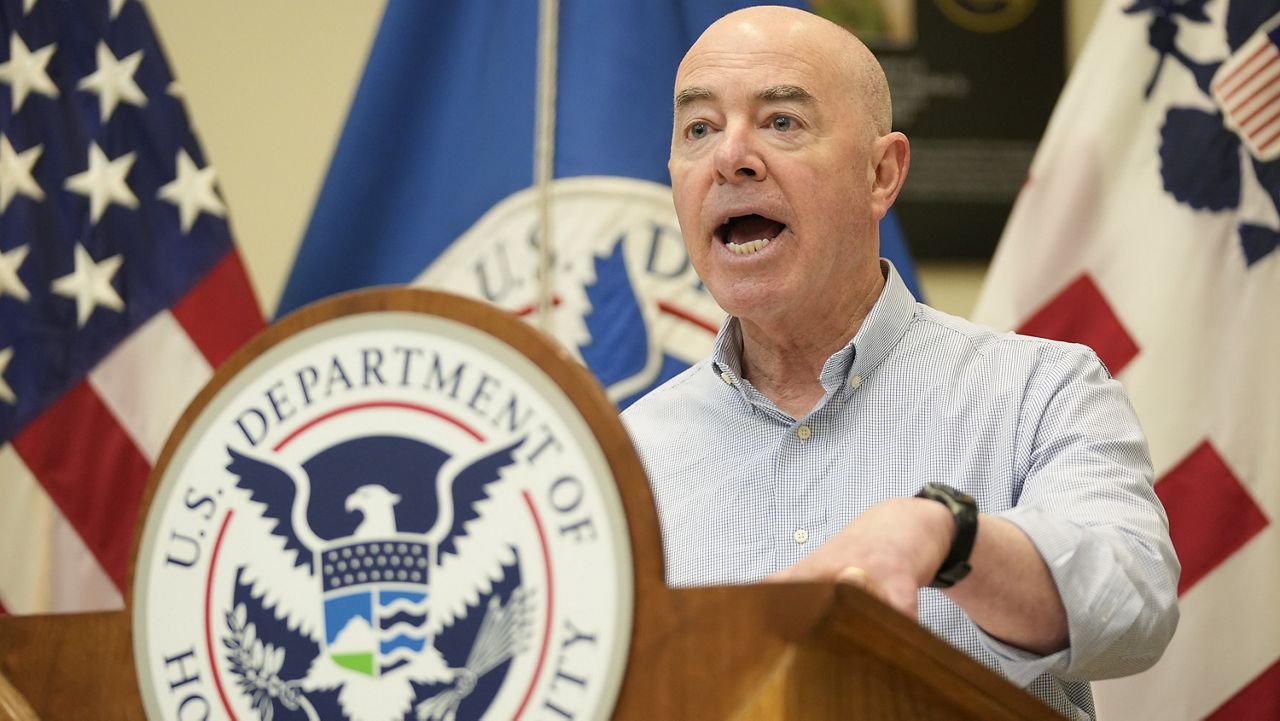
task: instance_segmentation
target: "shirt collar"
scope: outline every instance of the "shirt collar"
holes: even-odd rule
[[[881,265],[886,275],[886,282],[880,296],[849,345],[857,349],[856,357],[843,380],[857,375],[864,379],[881,364],[901,339],[918,313],[918,303],[891,262],[882,258]]]
[[[819,378],[829,395],[845,385],[856,375],[860,382],[884,360],[906,331],[917,310],[915,299],[890,261],[882,258],[880,263],[887,280],[879,297],[857,332],[847,345],[834,353],[825,362]],[[738,318],[729,316],[717,334],[712,359],[715,369],[727,383],[740,387],[742,347],[742,334]]]
[[[712,355],[712,362],[715,372],[728,384],[741,388],[738,382],[741,377],[742,336],[739,319],[733,316],[727,316],[717,335]]]

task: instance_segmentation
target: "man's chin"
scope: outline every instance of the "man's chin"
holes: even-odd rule
[[[774,284],[755,282],[740,279],[736,282],[732,281],[725,283],[723,287],[715,288],[708,282],[707,287],[719,306],[728,314],[743,320],[766,323],[778,315],[784,309],[778,302],[778,298],[785,297],[785,291]]]

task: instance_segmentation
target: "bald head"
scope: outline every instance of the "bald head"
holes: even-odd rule
[[[757,7],[729,14],[708,28],[684,57],[677,72],[670,162],[673,198],[689,258],[702,281],[724,310],[744,320],[792,337],[814,329],[813,317],[848,317],[884,283],[879,258],[879,223],[896,199],[910,163],[907,136],[892,131],[887,83],[877,61],[861,42],[840,27],[811,14],[787,8]]]
[[[889,87],[881,66],[869,49],[848,30],[814,14],[793,8],[778,6],[759,6],[739,10],[722,17],[706,29],[686,55],[677,73],[677,106],[680,102],[681,79],[691,65],[706,57],[739,52],[769,52],[771,48],[808,54],[813,65],[835,72],[837,83],[859,110],[863,111],[876,135],[886,135],[892,128],[892,113]]]

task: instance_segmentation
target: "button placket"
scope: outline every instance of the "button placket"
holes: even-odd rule
[[[784,423],[777,450],[775,471],[777,482],[775,489],[774,546],[779,568],[789,567],[811,551],[810,531],[805,522],[804,502],[807,493],[805,475],[795,473],[794,469],[805,464],[804,458],[813,452],[806,442],[813,434],[813,428],[806,423],[798,423],[791,417],[780,413],[780,419]]]

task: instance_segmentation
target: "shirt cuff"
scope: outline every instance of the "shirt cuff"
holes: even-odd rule
[[[1071,646],[1044,656],[1013,646],[991,636],[975,625],[979,640],[983,647],[995,656],[1002,672],[1010,682],[1022,688],[1028,687],[1035,679],[1044,674],[1058,672],[1069,667],[1071,659]]]
[[[1090,677],[1089,668],[1105,655],[1104,651],[1113,638],[1129,627],[1142,609],[1142,601],[1116,555],[1118,548],[1094,531],[1063,519],[1050,516],[1033,507],[1016,507],[998,515],[1018,526],[1030,539],[1048,566],[1066,612],[1069,640],[1067,649],[1042,657],[1006,644],[979,631],[981,640],[1001,659],[1002,668],[1010,678],[1023,678],[1029,673],[1051,672],[1061,678]]]

